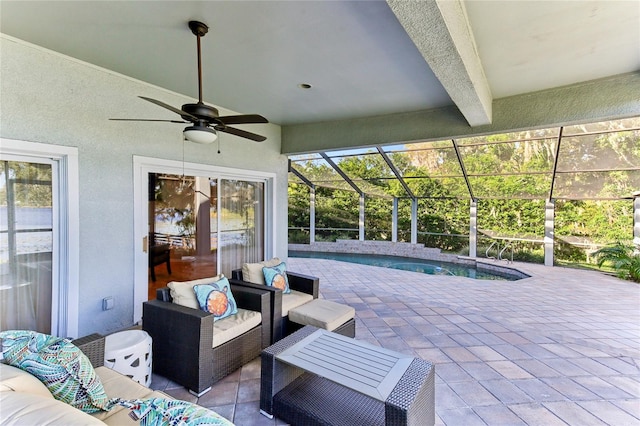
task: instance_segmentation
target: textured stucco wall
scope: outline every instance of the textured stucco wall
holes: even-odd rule
[[[0,137],[11,139],[77,147],[79,152],[80,280],[79,335],[95,332],[106,333],[131,325],[133,320],[134,242],[133,155],[182,161],[181,125],[165,123],[133,123],[109,121],[108,118],[176,118],[161,108],[139,99],[137,95],[152,97],[177,106],[194,100],[114,73],[2,35],[0,39]],[[188,162],[276,173],[276,254],[286,259],[287,247],[287,158],[280,154],[280,126],[268,124],[251,126],[250,130],[268,137],[267,141],[260,144],[221,134],[221,154],[216,153],[218,147],[186,143],[183,158]],[[101,299],[112,295],[115,300],[115,309],[102,312]],[[220,108],[221,115],[230,113]]]

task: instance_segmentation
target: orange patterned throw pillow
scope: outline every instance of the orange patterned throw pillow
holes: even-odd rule
[[[193,287],[200,309],[214,315],[214,321],[216,321],[237,313],[237,308],[236,303],[230,288],[230,282],[224,277],[218,281],[210,284],[202,285],[197,285]]]
[[[271,286],[282,290],[286,294],[291,292],[287,276],[286,270],[286,266],[285,262],[281,262],[281,263],[273,267],[262,267],[265,280],[267,286]]]

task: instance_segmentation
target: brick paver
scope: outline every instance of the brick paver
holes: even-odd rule
[[[516,281],[489,281],[447,276],[438,276],[325,260],[291,258],[289,262],[290,269],[321,277],[321,297],[348,304],[346,294],[367,304],[362,316],[357,308],[357,336],[372,343],[414,354],[435,363],[437,377],[436,398],[437,424],[457,425],[462,424],[573,424],[640,425],[640,286],[597,272],[517,263],[513,265],[532,277]]]
[[[517,263],[512,266],[532,276],[519,281],[493,281],[425,274],[327,260],[292,258],[287,262],[290,270],[320,277],[321,297],[353,306],[356,310],[356,337],[374,344],[423,358],[436,364],[436,425],[640,425],[640,286],[597,272]],[[238,372],[225,379],[198,401],[204,405],[215,409],[240,426],[258,424],[281,424],[278,420],[269,420],[258,414],[256,369],[259,364],[257,360],[242,369],[251,372],[244,377]],[[162,389],[175,396],[189,398],[184,389],[155,375],[152,387]]]

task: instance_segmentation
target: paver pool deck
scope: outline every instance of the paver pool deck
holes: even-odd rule
[[[431,361],[436,368],[436,425],[640,425],[640,286],[599,272],[517,263],[508,265],[532,276],[518,281],[494,281],[425,274],[328,260],[291,258],[286,262],[289,270],[320,277],[320,297],[353,306],[356,311],[356,338]],[[196,402],[215,410],[240,426],[283,424],[258,414],[259,386],[259,360],[255,360],[217,384]],[[152,386],[179,398],[196,401],[185,389],[155,374]]]

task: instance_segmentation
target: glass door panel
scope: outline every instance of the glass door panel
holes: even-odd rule
[[[172,281],[185,281],[214,276],[221,273],[231,277],[231,270],[240,267],[243,263],[263,260],[264,252],[264,183],[221,179],[202,176],[188,176],[154,173],[149,173],[149,299],[155,298],[155,291]]]
[[[52,291],[53,223],[53,206],[52,165],[15,161],[2,161],[0,172],[0,330],[15,329],[28,329],[51,334],[52,322]]]
[[[220,186],[220,211],[219,232],[221,272],[231,277],[231,271],[242,266],[246,262],[258,262],[264,260],[264,183],[222,179]]]
[[[156,173],[149,173],[149,299],[155,298],[155,291],[172,281],[187,281],[216,275],[216,254],[211,245],[209,216],[211,204],[209,194],[208,178]]]

